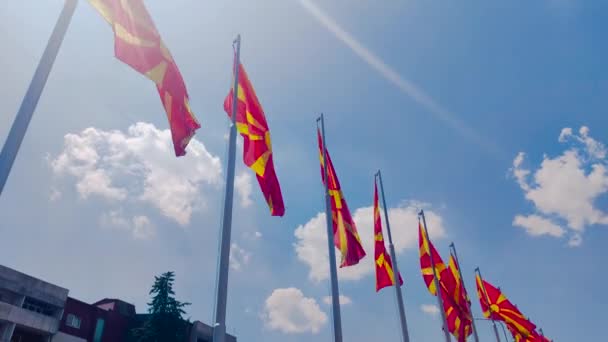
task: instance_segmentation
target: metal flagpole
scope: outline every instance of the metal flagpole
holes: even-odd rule
[[[382,198],[384,213],[389,241],[389,249],[392,261],[393,269],[393,278],[400,319],[401,326],[402,330],[402,337],[404,342],[409,342],[409,335],[404,307],[402,294],[401,289],[399,282],[399,273],[397,263],[396,255],[392,239],[392,237],[385,198],[383,183],[380,170],[377,171],[376,176],[379,180]]]
[[[47,80],[70,23],[72,17],[78,2],[77,0],[66,0],[64,6],[55,26],[24,97],[1,152],[0,153],[0,195],[1,195],[22,142]]]
[[[469,300],[468,301],[468,296],[464,282],[464,280],[458,258],[455,246],[456,245],[452,242],[450,245],[451,250],[452,250],[455,262],[459,272],[459,276],[461,280],[463,283],[463,288],[465,292],[467,301],[467,305],[470,313],[472,314],[471,304]],[[477,329],[475,324],[474,319],[471,319],[474,336],[475,342],[479,342],[479,339]]]
[[[451,342],[450,334],[448,328],[447,320],[444,309],[443,305],[443,301],[441,297],[441,288],[439,283],[434,261],[433,258],[433,254],[431,249],[429,245],[429,252],[431,263],[431,267],[433,271],[434,282],[436,289],[436,294],[438,301],[439,306],[439,310],[442,316],[443,325],[443,329],[445,336],[446,342]],[[421,216],[422,218],[424,227],[423,231],[425,235],[427,241],[430,242],[424,212],[425,211],[421,210],[418,215],[419,215],[419,220]]]
[[[485,286],[483,283],[483,278],[480,271],[479,267],[478,266],[475,270],[479,276],[482,282],[481,286],[488,306],[488,309],[490,313],[490,320],[492,321],[495,334],[497,342],[500,342],[500,340],[498,332],[496,325],[496,323],[492,316],[492,309],[490,304],[489,297],[486,291]]]
[[[233,102],[229,138],[228,156],[226,176],[225,194],[222,221],[221,222],[221,238],[220,243],[218,273],[216,287],[216,298],[214,318],[213,337],[213,342],[224,342],[226,331],[226,310],[228,285],[229,257],[231,242],[231,231],[233,200],[235,165],[236,135],[236,120],[238,104],[238,81],[240,61],[240,49],[241,39],[239,34],[233,42],[236,47],[234,66]]]
[[[330,278],[331,282],[332,304],[333,322],[334,342],[342,342],[342,337],[341,316],[339,300],[339,292],[334,241],[333,227],[332,220],[331,199],[329,193],[327,146],[325,137],[324,118],[322,113],[317,120],[317,126],[320,121],[321,124],[324,170],[323,169],[325,188],[326,220],[327,224],[327,236],[329,256]]]

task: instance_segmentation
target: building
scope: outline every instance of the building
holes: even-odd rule
[[[51,337],[58,333],[59,323],[63,315],[63,311],[68,295],[68,290],[0,265],[0,342],[46,342],[51,341]]]
[[[135,306],[118,299],[105,298],[92,304],[86,303],[68,296],[68,290],[9,268],[0,265],[0,342],[115,342],[126,341],[129,331],[140,326],[144,323],[148,314],[137,314]],[[212,342],[212,327],[199,321],[195,321],[189,325],[187,342]],[[236,337],[227,334],[227,342],[236,342]]]
[[[66,303],[63,316],[60,323],[59,331],[52,341],[55,342],[83,342],[87,341],[96,342],[104,342],[125,341],[131,324],[132,318],[136,315],[134,306],[130,304],[117,299],[106,299],[90,304],[68,297]]]

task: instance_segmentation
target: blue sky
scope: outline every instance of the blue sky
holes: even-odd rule
[[[608,84],[608,70],[602,66],[608,55],[604,42],[606,2],[561,0],[447,3],[416,1],[370,2],[303,0],[229,1],[147,0],[147,7],[186,80],[193,110],[202,124],[187,156],[176,160],[169,143],[166,118],[152,83],[113,58],[113,32],[84,0],[80,2],[0,202],[1,263],[69,288],[71,296],[91,302],[104,297],[120,297],[144,309],[153,275],[174,269],[178,298],[193,303],[187,314],[206,323],[212,320],[217,250],[228,121],[221,107],[231,79],[232,39],[239,33],[243,35],[242,59],[266,113],[272,133],[275,163],[287,206],[284,218],[271,218],[251,174],[237,158],[238,181],[233,235],[234,249],[228,301],[228,330],[244,341],[286,341],[331,340],[331,311],[323,298],[329,294],[322,216],[323,207],[314,122],[319,112],[326,113],[327,143],[362,238],[371,237],[373,173],[382,168],[404,286],[405,305],[412,341],[438,341],[441,337],[439,318],[422,310],[422,306],[436,303],[424,287],[418,264],[415,209],[426,207],[433,241],[447,260],[448,244],[455,241],[476,317],[481,315],[474,292],[473,269],[479,265],[486,279],[498,286],[555,341],[601,340],[603,281],[607,219],[608,165],[603,144],[608,143],[608,124],[603,106]],[[0,138],[5,138],[63,2],[26,0],[0,4],[3,80],[0,84]],[[376,295],[371,261],[372,249],[367,247],[368,256],[359,268],[340,273],[340,290],[351,302],[342,306],[344,341],[397,340],[399,336],[393,290],[385,289]],[[481,340],[493,338],[490,324],[479,322]]]

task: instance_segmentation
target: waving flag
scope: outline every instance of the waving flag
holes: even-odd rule
[[[456,263],[454,258],[451,254],[447,268],[441,272],[440,279],[440,283],[442,287],[442,296],[449,331],[460,341],[464,342],[468,336],[472,333],[472,315],[469,308],[469,300],[465,289]]]
[[[437,292],[434,281],[433,267],[431,264],[431,253],[433,253],[434,268],[439,279],[442,271],[446,269],[445,265],[440,256],[431,242],[427,240],[426,235],[423,231],[423,227],[421,222],[419,222],[419,250],[421,270],[424,281],[430,293],[436,296]]]
[[[506,324],[509,331],[512,335],[514,339],[515,342],[550,342],[550,340],[534,331],[528,336],[527,337],[523,335],[519,332],[515,326],[508,324]]]
[[[362,246],[360,238],[341,189],[339,181],[327,150],[326,151],[328,164],[327,168],[328,178],[327,186],[331,200],[331,205],[334,241],[335,246],[341,251],[341,262],[340,267],[350,266],[358,263],[366,254]],[[326,181],[324,177],[324,146],[320,131],[318,131],[318,140],[321,169],[321,175],[324,185]]]
[[[261,190],[270,210],[271,216],[283,216],[285,211],[283,199],[279,182],[275,172],[270,134],[269,128],[263,110],[243,65],[238,64],[238,99],[236,123],[239,133],[243,136],[244,144],[243,159],[245,164],[255,172]],[[229,117],[232,117],[234,89],[232,87],[224,102],[224,108]]]
[[[374,199],[374,239],[375,243],[374,248],[376,279],[376,291],[388,286],[394,286],[394,273],[390,256],[391,255],[387,254],[383,238],[382,227],[379,204],[378,191],[377,185],[375,182]],[[399,280],[401,286],[403,281],[399,273]]]
[[[534,333],[536,326],[523,315],[516,306],[511,303],[502,292],[502,291],[481,278],[478,273],[476,277],[477,291],[480,301],[482,311],[485,317],[502,321],[514,328],[518,333],[524,337],[528,337]]]
[[[441,297],[444,311],[449,332],[460,342],[466,341],[466,337],[472,333],[472,316],[466,305],[466,296],[458,272],[456,265],[451,256],[449,267],[446,267],[434,246],[426,237],[424,233],[421,221],[419,224],[419,249],[421,269],[424,281],[431,294],[436,296],[437,292],[434,281],[433,267],[431,264],[431,252],[433,257],[434,265],[438,279],[439,286],[441,286]]]
[[[448,331],[460,342],[466,342],[466,338],[472,333],[472,325],[471,316],[466,313],[462,308],[454,304],[452,298],[450,298],[449,294],[442,292],[442,296],[444,308],[444,311],[446,315],[446,319],[448,326]]]
[[[186,147],[200,125],[190,109],[189,98],[185,84],[176,64],[167,48],[163,42],[153,22],[144,5],[143,0],[88,0],[91,4],[113,28],[115,39],[115,56],[120,60],[148,78],[155,83],[167,116],[171,130],[174,149],[176,156],[184,156]]]

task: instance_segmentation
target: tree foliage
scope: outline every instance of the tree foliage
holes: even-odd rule
[[[149,306],[147,318],[143,326],[132,331],[132,340],[139,342],[182,342],[186,340],[189,322],[183,319],[185,312],[184,308],[191,304],[181,302],[175,299],[175,293],[173,289],[174,276],[174,272],[167,272],[159,276],[155,276],[155,281],[149,293],[152,297],[152,301],[148,304]]]

